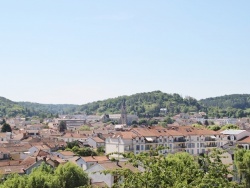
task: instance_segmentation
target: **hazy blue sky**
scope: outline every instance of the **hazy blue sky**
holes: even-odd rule
[[[110,0],[36,0],[8,0],[0,2],[0,95],[15,101],[27,101],[45,103],[65,103],[82,104],[97,100],[143,92],[158,90],[169,93],[178,93],[184,96],[189,95],[197,99],[235,93],[250,93],[250,0],[218,0],[182,0],[177,1],[167,0],[156,1],[148,0],[128,0],[124,1]]]

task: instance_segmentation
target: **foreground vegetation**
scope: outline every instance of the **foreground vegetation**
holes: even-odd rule
[[[173,154],[168,154],[167,156],[157,155],[157,151],[153,150],[148,153],[141,153],[138,155],[134,155],[133,153],[121,154],[128,159],[131,164],[141,170],[120,169],[103,171],[104,175],[108,173],[114,175],[117,180],[113,187],[118,188],[135,188],[139,187],[146,188],[160,188],[164,187],[173,188],[212,188],[216,187],[221,188],[250,188],[250,150],[238,149],[235,151],[233,164],[226,165],[222,163],[223,158],[225,158],[224,151],[216,149],[207,154],[199,156],[193,156],[184,152]],[[23,175],[11,174],[0,184],[0,188],[78,188],[85,188],[90,187],[87,175],[81,168],[71,163],[64,164],[55,169],[43,163],[40,167],[34,169],[30,175]],[[234,164],[236,170],[229,166]],[[231,181],[233,176],[235,181]]]
[[[89,180],[87,174],[79,167],[73,164],[68,162],[67,164],[61,165],[54,170],[52,167],[43,163],[42,164],[41,166],[33,170],[31,174],[27,175],[23,175],[13,174],[9,175],[6,180],[0,184],[0,188],[60,188],[74,188],[87,187],[89,182]]]

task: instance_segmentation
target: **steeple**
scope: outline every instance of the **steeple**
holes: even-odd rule
[[[127,125],[127,113],[126,108],[125,99],[124,99],[121,105],[121,124],[123,124]]]

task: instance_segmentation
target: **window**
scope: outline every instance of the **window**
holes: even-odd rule
[[[144,150],[144,145],[141,145],[141,150]]]
[[[197,148],[199,148],[199,143],[197,143]]]
[[[167,142],[167,139],[165,137],[164,141]]]
[[[191,150],[191,154],[194,154],[194,150],[192,148]]]
[[[169,144],[169,148],[172,149],[172,144]]]
[[[197,154],[199,154],[199,149],[197,149]]]
[[[162,142],[162,139],[159,139],[159,142]]]
[[[136,149],[137,151],[140,150],[140,145],[136,145]]]
[[[199,141],[199,137],[197,137],[197,141]]]

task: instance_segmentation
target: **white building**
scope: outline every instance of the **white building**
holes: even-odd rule
[[[184,151],[195,155],[206,152],[213,148],[219,147],[223,145],[227,142],[227,138],[222,134],[214,131],[201,128],[196,128],[188,126],[183,126],[179,127],[172,127],[167,129],[162,127],[144,128],[134,128],[126,132],[122,132],[115,134],[111,136],[106,139],[105,150],[107,154],[115,152],[121,153],[128,152],[133,152],[134,154],[138,154],[141,152],[149,152],[151,148],[154,149],[160,146],[165,147],[159,152],[163,154],[173,153],[180,151]],[[112,155],[115,157],[120,157],[117,155]]]

